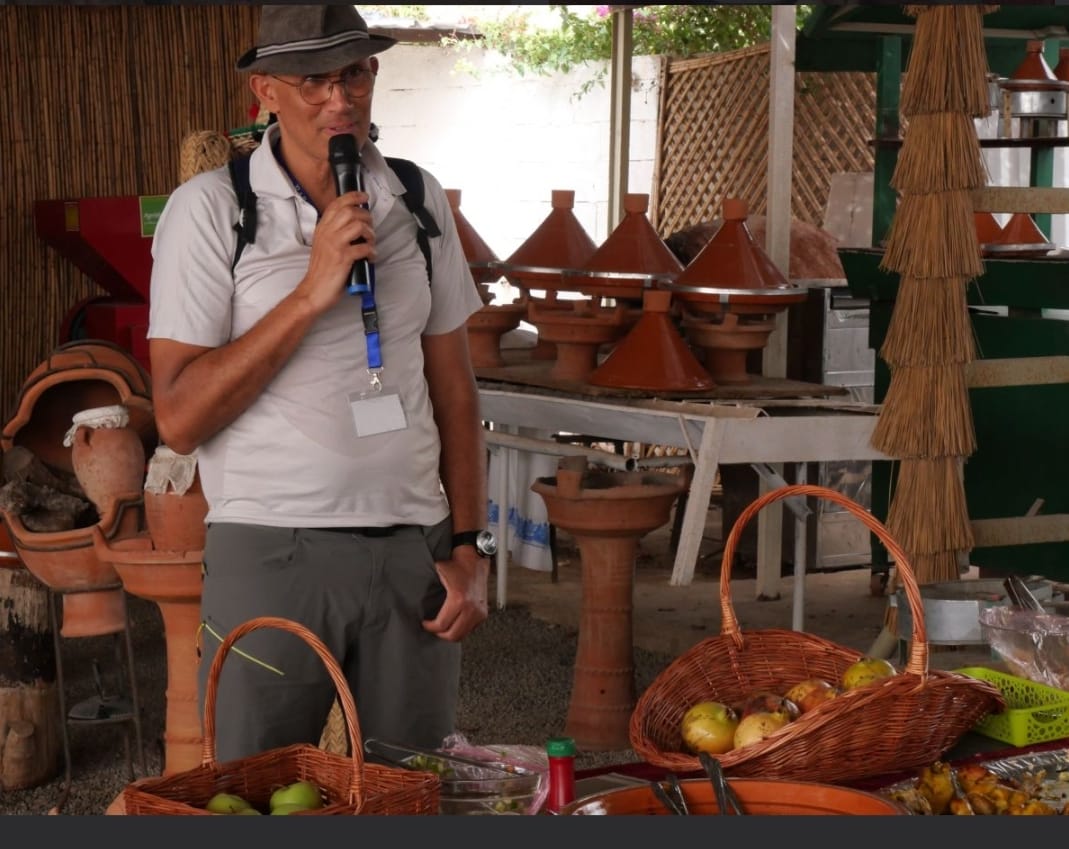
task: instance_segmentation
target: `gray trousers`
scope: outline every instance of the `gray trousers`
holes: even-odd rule
[[[323,640],[344,672],[356,704],[361,737],[420,746],[437,746],[453,731],[460,672],[461,648],[424,631],[420,621],[434,617],[446,597],[433,561],[450,557],[451,522],[448,518],[434,527],[402,526],[386,537],[339,530],[297,529],[214,523],[208,528],[204,557],[199,703],[203,713],[208,672],[218,645],[235,626],[261,616],[283,617],[303,624]],[[293,744],[319,742],[336,690],[318,654],[297,635],[266,627],[243,637],[228,651],[218,681],[215,710],[217,760],[222,762]]]

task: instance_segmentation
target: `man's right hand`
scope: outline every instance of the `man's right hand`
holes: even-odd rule
[[[371,224],[371,212],[364,207],[369,198],[366,193],[353,191],[337,197],[327,205],[316,227],[308,270],[297,291],[308,298],[316,314],[324,312],[336,303],[344,292],[353,264],[362,259],[375,260],[375,234]]]

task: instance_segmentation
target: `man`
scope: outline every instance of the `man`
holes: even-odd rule
[[[377,56],[395,40],[371,34],[353,6],[264,6],[257,41],[238,62],[262,108],[276,116],[250,160],[250,185],[258,197],[257,233],[232,271],[237,200],[226,168],[197,175],[170,196],[154,238],[149,332],[155,414],[161,440],[178,453],[196,453],[208,508],[202,601],[200,699],[216,647],[233,627],[259,616],[280,616],[303,623],[322,638],[344,669],[357,705],[362,736],[425,746],[438,745],[453,729],[460,668],[460,641],[487,617],[488,544],[477,534],[486,516],[485,447],[464,321],[481,306],[441,184],[424,170],[425,202],[443,233],[432,240],[433,280],[417,243],[415,220],[400,200],[404,187],[369,138]],[[318,742],[335,690],[315,652],[292,634],[263,628],[240,640],[222,668],[216,710],[218,758],[227,760],[299,742]],[[360,152],[364,190],[338,194],[328,153],[332,136],[353,135]],[[373,287],[362,295],[346,291],[354,264],[364,259],[373,265]]]

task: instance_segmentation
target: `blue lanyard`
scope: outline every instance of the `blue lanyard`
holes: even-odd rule
[[[361,313],[366,341],[368,370],[371,375],[372,386],[378,390],[382,386],[377,371],[383,369],[377,308],[374,296],[374,274],[373,269],[368,281],[368,289],[361,294]],[[291,182],[298,196],[318,211],[308,194],[288,168],[277,145],[273,146],[273,152],[277,161]]]

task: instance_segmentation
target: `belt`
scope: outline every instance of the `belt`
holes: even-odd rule
[[[417,527],[413,525],[399,524],[398,525],[382,526],[352,527],[324,527],[314,529],[317,530],[354,535],[358,535],[375,538],[392,536],[396,533],[404,529]]]

